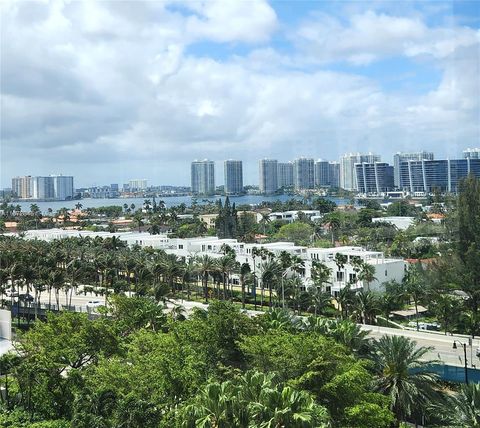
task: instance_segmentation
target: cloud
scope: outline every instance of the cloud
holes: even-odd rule
[[[467,27],[429,27],[420,17],[394,16],[376,12],[354,13],[344,22],[330,15],[318,14],[305,20],[296,30],[286,22],[280,22],[272,6],[263,1],[247,2],[72,2],[8,2],[2,12],[1,122],[2,132],[2,185],[7,186],[12,175],[59,172],[76,174],[78,185],[115,181],[133,176],[146,176],[158,183],[188,184],[190,159],[208,157],[219,160],[234,157],[245,160],[247,182],[256,182],[257,159],[268,155],[286,160],[301,155],[330,158],[355,149],[376,151],[383,154],[403,148],[435,149],[444,144],[473,145],[479,141],[479,76],[478,31]],[[329,68],[329,63],[341,61],[359,65],[394,56],[431,60],[443,74],[439,86],[429,92],[393,93],[386,91],[376,79],[355,74],[355,68]],[[194,45],[205,41],[211,44],[212,54],[195,55]],[[294,33],[294,45],[278,46],[278,40]],[[233,53],[215,55],[227,45]]]
[[[419,16],[412,17],[394,16],[370,11],[352,15],[346,24],[331,15],[321,14],[315,14],[301,24],[291,36],[294,42],[314,60],[320,62],[346,61],[356,65],[365,65],[385,57],[392,57],[396,55],[403,55],[407,57],[417,57],[424,56],[442,59],[449,57],[459,48],[465,47],[478,46],[479,40],[479,32],[473,29],[465,27],[428,27]]]

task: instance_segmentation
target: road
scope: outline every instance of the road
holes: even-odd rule
[[[446,335],[436,332],[427,332],[423,331],[419,332],[412,330],[404,330],[368,325],[361,325],[362,329],[369,331],[370,337],[379,338],[384,335],[398,335],[406,337],[416,341],[419,346],[431,347],[434,349],[427,353],[425,358],[429,360],[439,360],[449,365],[460,366],[464,367],[464,354],[462,345],[453,350],[453,342],[456,340],[467,344],[467,359],[469,367],[480,366],[480,359],[476,354],[480,347],[480,338],[476,338],[472,340],[472,346],[469,346],[469,337],[461,335]],[[72,297],[72,305],[79,306],[85,310],[86,306],[89,301],[97,301],[104,305],[105,300],[104,296],[96,296],[88,292],[86,296],[82,294],[74,294]],[[208,305],[197,302],[182,300],[176,300],[174,304],[179,304],[185,307],[187,313],[196,307],[207,309]],[[41,303],[48,304],[49,296],[44,292],[41,296]],[[66,298],[65,293],[60,293],[60,304],[66,304]],[[246,311],[251,317],[263,313],[260,311]],[[57,301],[52,293],[52,305]],[[166,306],[171,308],[174,303],[170,303]]]

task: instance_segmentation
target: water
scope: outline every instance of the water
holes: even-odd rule
[[[50,207],[55,212],[62,208],[73,209],[77,203],[82,204],[82,209],[91,208],[95,208],[103,206],[121,206],[134,204],[136,208],[141,207],[145,199],[154,200],[151,198],[114,198],[110,199],[86,199],[67,201],[29,202],[13,202],[14,205],[20,205],[23,212],[28,212],[32,203],[36,204],[45,215]],[[303,199],[299,196],[283,195],[274,196],[252,195],[244,195],[246,196],[230,197],[231,203],[235,202],[237,206],[240,205],[257,205],[264,201],[272,202],[277,201],[285,202],[291,199]],[[167,208],[179,205],[183,203],[190,207],[192,200],[192,196],[174,196],[170,197],[156,198],[156,202],[163,200]],[[208,201],[214,202],[221,198],[224,201],[226,199],[222,196],[208,198],[198,197],[196,202],[200,205],[208,203]],[[349,204],[349,199],[326,197],[339,205],[344,205]]]

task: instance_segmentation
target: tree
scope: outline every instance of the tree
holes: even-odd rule
[[[197,263],[197,267],[202,277],[202,281],[204,290],[204,295],[205,301],[207,304],[209,295],[208,290],[208,283],[209,275],[216,271],[217,267],[214,259],[207,255],[200,256],[196,259]]]
[[[377,340],[373,341],[371,358],[372,357],[377,375],[376,390],[388,396],[391,401],[390,407],[398,422],[410,416],[418,409],[425,409],[436,395],[437,379],[436,375],[428,372],[428,367],[433,362],[422,359],[431,348],[422,347],[416,348],[416,342],[402,336],[384,336]]]
[[[415,309],[415,314],[417,327],[417,331],[419,330],[418,311],[418,304],[422,301],[426,294],[426,285],[424,282],[424,274],[423,269],[421,263],[417,263],[410,267],[404,279],[405,285],[405,290],[407,295],[413,300]]]
[[[467,385],[462,385],[458,391],[446,397],[446,402],[439,405],[434,405],[433,410],[436,414],[440,414],[443,421],[448,427],[476,428],[480,428],[480,384],[476,383],[471,383]]]
[[[354,308],[358,315],[362,324],[373,324],[374,317],[379,311],[378,299],[376,295],[370,291],[362,290],[356,294],[354,298]]]
[[[292,241],[296,243],[294,244],[301,245],[310,242],[313,235],[314,231],[312,226],[306,223],[300,222],[295,222],[285,225],[283,225],[275,235],[275,239],[279,240],[283,240]]]

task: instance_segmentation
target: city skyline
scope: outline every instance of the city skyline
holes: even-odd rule
[[[60,169],[79,178],[78,186],[111,182],[125,183],[132,177],[147,176],[151,183],[186,184],[190,174],[183,166],[194,158],[243,159],[245,177],[254,176],[259,158],[293,159],[307,155],[314,158],[336,159],[344,152],[377,152],[385,161],[391,147],[407,152],[418,150],[436,151],[438,157],[456,157],[463,147],[478,146],[480,138],[479,2],[471,2],[387,2],[256,2],[93,2],[53,3],[8,2],[2,5],[2,65],[1,74],[2,118],[0,187],[7,187],[13,175],[39,174]]]

